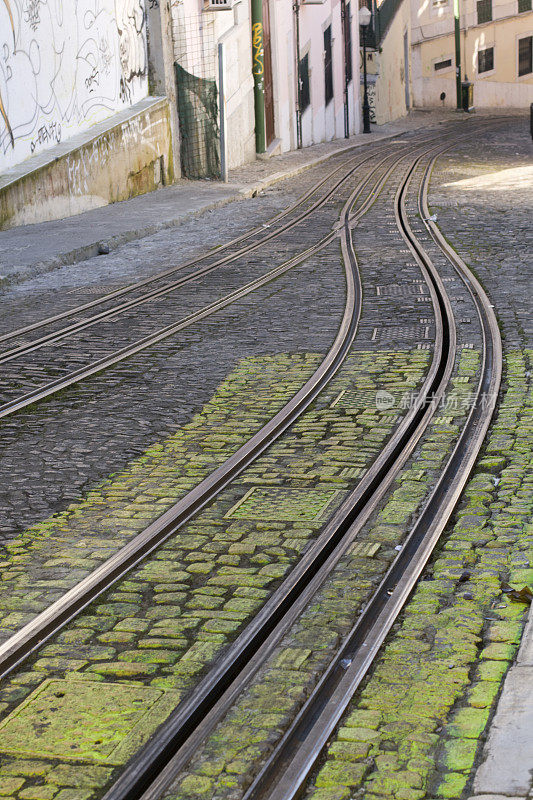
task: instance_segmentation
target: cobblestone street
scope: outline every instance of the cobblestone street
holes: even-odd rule
[[[301,152],[240,170],[230,182],[263,179],[256,195],[212,206],[216,190],[205,181],[205,208],[196,207],[179,223],[121,244],[118,226],[111,252],[74,258],[70,238],[63,249],[70,257],[8,265],[0,296],[0,429],[0,797],[16,800],[156,800],[245,800],[286,797],[276,780],[293,769],[292,737],[317,736],[310,766],[300,770],[299,796],[315,800],[489,800],[533,798],[531,639],[523,636],[533,584],[532,387],[533,352],[531,295],[533,183],[532,145],[526,117],[439,113],[417,128],[412,121],[363,146],[321,147],[306,166]],[[80,241],[89,241],[98,211],[79,216]],[[523,700],[523,714],[508,711],[511,691]],[[522,755],[513,761],[513,718]],[[331,715],[320,693],[337,699]],[[382,615],[388,617],[379,636],[372,631]],[[275,759],[286,745],[283,770]]]

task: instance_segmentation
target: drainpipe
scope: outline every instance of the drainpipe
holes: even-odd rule
[[[461,110],[462,106],[461,89],[461,54],[460,31],[460,15],[459,0],[454,0],[454,23],[455,45],[456,82],[456,101],[457,109]]]
[[[297,146],[298,149],[302,149],[303,145],[302,136],[302,122],[301,99],[300,65],[300,37],[299,14],[299,0],[295,0],[293,4],[293,9],[295,20],[296,48],[296,124]]]
[[[345,138],[349,139],[349,119],[348,96],[347,54],[347,39],[348,25],[350,24],[350,20],[346,12],[346,0],[341,0],[340,6],[341,10],[341,23],[343,38],[344,70],[344,88],[343,93],[344,115],[344,134]]]
[[[262,0],[251,0],[252,44],[252,52],[253,62],[252,69],[254,80],[255,133],[256,139],[256,152],[260,154],[266,151],[265,107],[264,92],[264,63],[263,30]]]

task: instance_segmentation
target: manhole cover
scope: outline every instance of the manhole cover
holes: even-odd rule
[[[426,295],[425,286],[419,284],[417,285],[396,285],[393,284],[389,285],[375,286],[377,296],[392,297],[404,297],[416,295]]]
[[[226,513],[226,517],[249,519],[258,519],[288,521],[310,521],[319,519],[340,492],[338,490],[322,489],[261,488],[255,487],[249,491]]]
[[[179,693],[162,691],[147,687],[113,683],[58,680],[44,681],[0,726],[0,751],[11,754],[61,758],[120,764],[128,760],[169,714],[179,701]]]

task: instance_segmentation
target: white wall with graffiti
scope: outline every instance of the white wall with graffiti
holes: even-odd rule
[[[0,0],[0,172],[89,128],[93,125],[146,97],[148,93],[145,0]]]

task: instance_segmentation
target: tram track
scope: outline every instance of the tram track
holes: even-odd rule
[[[328,245],[337,234],[337,225],[333,225],[333,230],[312,246],[247,284],[193,313],[99,359],[9,400],[0,405],[0,419],[5,418],[93,376],[203,320],[279,277]],[[388,154],[381,158],[372,170],[362,178],[350,196],[350,219],[351,225],[367,212],[376,200],[396,164],[409,156],[410,152],[409,146],[403,154]],[[125,308],[124,307],[106,310],[92,320],[85,320],[62,332],[53,332],[39,340],[22,345],[0,355],[0,363],[29,353],[36,349],[52,343],[97,323],[104,318],[112,318]],[[129,301],[126,305],[128,309],[139,305],[167,293],[216,269],[226,260],[203,268],[177,282],[172,288],[166,287],[155,290],[146,296]],[[345,182],[361,164],[371,159],[373,155],[351,167],[327,194],[313,205],[313,209],[326,202],[335,190]],[[354,210],[354,206],[377,171],[377,179],[358,208]],[[424,140],[412,147],[416,148],[429,142]],[[398,159],[387,168],[386,161]],[[383,174],[379,174],[380,167],[385,167]],[[299,218],[290,225],[298,225]]]
[[[364,520],[369,518],[427,427],[434,412],[433,400],[443,395],[449,380],[455,356],[455,335],[453,318],[444,286],[404,219],[403,197],[417,165],[428,151],[414,158],[397,196],[396,211],[400,229],[426,280],[436,314],[438,332],[434,358],[416,406],[407,415],[361,483],[336,513],[317,541],[209,674],[161,727],[144,751],[127,766],[122,776],[106,795],[106,800],[122,798],[154,798],[183,765],[223,712],[242,689],[243,683],[251,677],[298,615],[353,540]],[[354,338],[360,311],[361,296],[351,228],[356,220],[351,214],[356,188],[343,208],[340,227],[314,247],[326,246],[339,232],[346,271],[347,301],[344,316],[333,347],[313,376],[286,406],[238,452],[190,493],[189,506],[177,504],[151,526],[135,539],[136,550],[129,545],[61,599],[62,606],[49,609],[0,647],[0,664],[5,675],[38,647],[189,519],[253,460],[302,413],[328,382],[342,363]],[[400,578],[392,593],[390,580],[379,588],[386,603],[392,596],[400,608],[409,591],[404,587],[399,601],[395,593],[400,584]],[[485,386],[494,386],[497,375],[497,344],[487,316],[493,348],[493,375],[485,379]],[[246,797],[279,796],[255,793],[263,790],[255,783]],[[478,437],[488,424],[479,420],[471,425]],[[386,183],[388,175],[384,173],[374,187],[374,194]],[[441,247],[438,229],[425,224]],[[427,199],[421,198],[420,207],[427,219]],[[158,782],[149,788],[153,775],[163,769]],[[446,494],[448,505],[457,494],[456,488]],[[468,448],[467,462],[475,456],[475,446]],[[409,550],[410,543],[404,548],[391,570]],[[272,271],[291,269],[286,263]],[[471,289],[478,297],[478,288],[471,282]],[[307,251],[298,257],[301,261],[310,255]],[[372,203],[370,192],[365,202]],[[272,792],[271,782],[265,791]],[[467,277],[468,269],[460,270]],[[279,794],[280,798],[295,795]]]
[[[146,747],[130,764],[105,796],[105,800],[157,800],[225,714],[317,592],[377,507],[429,424],[451,378],[456,351],[455,323],[443,282],[405,219],[404,194],[413,174],[414,165],[397,193],[395,213],[399,228],[427,280],[438,322],[438,333],[433,362],[415,409],[408,415],[360,485],[343,504],[308,554],[303,558],[222,660],[177,711],[164,723]],[[477,389],[477,400],[443,474],[402,549],[314,691],[245,795],[246,800],[269,798],[284,800],[296,797],[325,744],[415,584],[457,502],[482,443],[492,415],[479,403],[482,392],[496,392],[501,378],[501,345],[494,315],[480,285],[469,284],[482,320],[485,346],[481,377]],[[427,181],[436,156],[425,171],[419,206],[427,220]],[[469,270],[459,259],[452,261],[461,276],[469,283]],[[350,247],[351,233],[347,224],[344,229],[343,246]],[[436,230],[430,229],[440,247],[445,240]],[[213,695],[219,696],[213,705]]]
[[[170,760],[175,766],[176,760],[198,743],[198,733],[204,733],[205,721],[225,693],[242,690],[243,676],[241,670],[255,668],[264,661],[265,647],[270,649],[300,612],[309,596],[320,584],[353,539],[353,525],[370,515],[429,423],[434,409],[426,400],[443,394],[451,372],[454,355],[453,320],[442,281],[428,273],[428,286],[440,325],[435,355],[424,385],[420,402],[407,416],[354,493],[346,500],[314,545],[230,648],[223,658],[161,728],[138,759],[134,759],[106,797],[138,797],[149,783],[154,771],[159,771]],[[350,214],[354,197],[353,192],[342,213],[341,241],[348,288],[345,314],[333,349],[313,376],[288,405],[290,417],[286,407],[227,462],[194,490],[186,509],[181,501],[135,540],[136,549],[129,545],[66,595],[8,641],[0,650],[0,657],[4,674],[11,670],[82,609],[155,548],[227,484],[301,414],[342,363],[355,334],[360,308],[360,291],[353,247]],[[407,186],[416,166],[426,153],[415,157],[402,186]],[[423,271],[428,269],[423,256],[415,247],[411,247]]]

